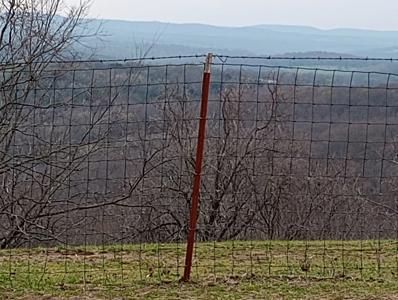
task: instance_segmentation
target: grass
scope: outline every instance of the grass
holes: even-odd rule
[[[397,241],[389,240],[376,241],[236,241],[217,243],[198,243],[195,252],[195,259],[192,271],[192,283],[178,283],[183,271],[185,244],[152,244],[41,248],[4,250],[0,251],[0,299],[60,299],[84,296],[91,299],[190,299],[348,299],[398,299],[398,249]]]

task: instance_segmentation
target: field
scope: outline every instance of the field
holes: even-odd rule
[[[196,251],[191,283],[178,282],[183,271],[185,244],[154,244],[40,248],[4,250],[0,251],[0,299],[63,299],[73,297],[80,300],[83,296],[92,299],[178,299],[262,299],[266,298],[293,299],[352,299],[398,299],[397,277],[398,273],[398,258],[397,241],[382,241],[272,241],[198,243]]]

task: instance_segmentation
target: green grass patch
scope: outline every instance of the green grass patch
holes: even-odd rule
[[[319,296],[327,299],[351,296],[359,299],[379,296],[392,297],[397,290],[398,268],[398,241],[390,240],[376,241],[236,241],[210,243],[198,243],[196,247],[191,283],[179,283],[184,268],[185,244],[156,244],[89,246],[0,250],[0,298],[37,297],[48,295],[64,298],[85,295],[90,298],[126,298],[171,299],[175,298],[212,299],[262,299],[270,298],[299,299]]]

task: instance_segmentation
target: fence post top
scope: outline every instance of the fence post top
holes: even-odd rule
[[[212,53],[208,53],[207,57],[206,58],[205,64],[205,68],[204,72],[207,73],[211,73],[211,66],[213,58],[213,54]]]

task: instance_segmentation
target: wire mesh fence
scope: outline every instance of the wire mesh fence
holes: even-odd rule
[[[28,64],[1,66],[0,133],[0,283],[3,287],[83,286],[87,288],[143,282],[178,281],[183,273],[195,164],[204,56],[139,60],[48,63],[42,69]],[[398,275],[398,203],[397,199],[398,137],[398,71],[394,61],[307,58],[303,59],[216,56],[212,68],[198,224],[192,278],[199,281],[224,277],[250,278],[276,276],[331,278],[396,279]]]

